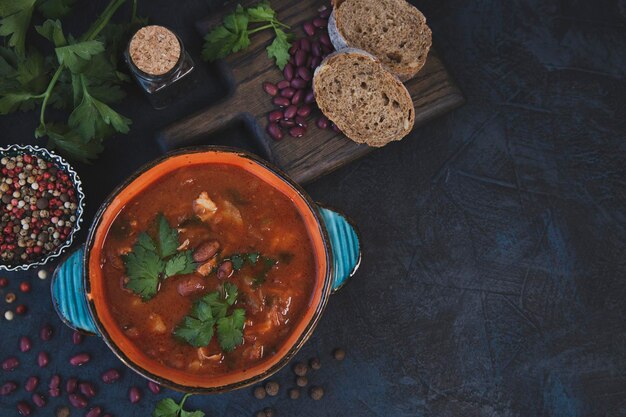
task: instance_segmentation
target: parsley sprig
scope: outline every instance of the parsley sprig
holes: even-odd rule
[[[249,253],[240,253],[231,255],[224,259],[232,261],[233,269],[237,271],[241,270],[246,263],[256,268],[256,272],[253,278],[253,286],[257,287],[264,283],[270,270],[277,264],[277,260],[261,255],[257,252],[253,252]],[[261,265],[260,269],[256,266],[260,264]]]
[[[143,301],[149,300],[157,294],[162,280],[175,275],[192,273],[195,269],[191,250],[178,251],[179,239],[177,230],[170,226],[163,214],[158,214],[157,219],[157,242],[145,231],[140,234],[130,253],[123,257],[127,275],[129,279],[125,287],[142,297]]]
[[[0,35],[5,37],[7,47],[0,47],[0,114],[8,114],[20,110],[25,111],[40,108],[39,125],[35,131],[35,137],[47,137],[49,147],[57,150],[71,158],[87,162],[96,158],[103,148],[102,141],[117,132],[128,133],[131,121],[114,110],[110,105],[122,99],[124,94],[119,85],[129,78],[117,70],[118,57],[122,47],[125,34],[141,21],[136,16],[136,0],[133,0],[133,11],[130,24],[110,24],[111,18],[127,0],[111,0],[100,16],[82,36],[77,38],[65,33],[59,19],[70,12],[76,0],[0,0]],[[36,32],[49,41],[54,51],[53,55],[45,58],[32,44],[26,42],[32,20],[41,16],[46,19],[41,25],[35,27]],[[69,117],[65,123],[50,121],[46,116],[49,107],[67,111]]]
[[[212,61],[223,58],[230,54],[247,48],[250,44],[250,35],[268,29],[273,29],[275,36],[274,40],[266,49],[269,58],[275,60],[277,66],[282,70],[289,60],[289,50],[291,46],[289,41],[290,35],[284,31],[290,27],[278,21],[275,11],[271,7],[269,2],[263,1],[254,7],[244,8],[239,4],[235,11],[224,18],[223,24],[210,31],[205,37],[205,42],[203,50],[203,59]],[[256,22],[262,25],[252,28],[248,27]]]
[[[243,330],[245,319],[245,310],[240,308],[231,308],[236,302],[238,295],[237,285],[227,282],[217,291],[212,292],[197,300],[193,305],[189,315],[184,317],[180,324],[174,329],[174,335],[181,340],[195,347],[208,346],[214,335],[216,326],[219,346],[226,352],[232,351],[237,346],[243,343]]]
[[[152,417],[204,417],[205,413],[199,410],[193,411],[185,411],[183,407],[186,400],[191,394],[185,394],[179,404],[170,398],[166,398],[158,402],[154,411],[153,412]]]

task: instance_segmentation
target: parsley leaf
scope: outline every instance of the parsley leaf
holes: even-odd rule
[[[87,62],[91,57],[104,51],[104,44],[97,40],[91,40],[89,41],[84,41],[61,47],[57,47],[55,51],[59,64],[64,65],[74,73],[78,73],[82,71]]]
[[[176,229],[170,227],[168,221],[162,213],[158,215],[158,226],[159,246],[159,250],[162,257],[167,257],[172,255],[176,252],[179,245],[178,240],[178,233]]]
[[[159,232],[159,246],[148,233],[144,232],[140,234],[130,253],[123,257],[129,282],[125,286],[139,296],[145,301],[149,300],[157,294],[162,280],[175,275],[192,273],[195,268],[191,250],[178,252],[176,248],[178,244],[178,234],[176,230],[171,228],[163,215],[159,215],[157,222],[159,230],[167,229],[167,245],[171,244],[170,240],[175,241],[174,253],[168,252],[169,256],[163,256],[163,236]],[[190,321],[186,327],[193,329],[198,328],[198,323]],[[203,320],[203,316],[195,318]],[[173,234],[169,232],[173,229]]]
[[[289,28],[276,18],[276,13],[267,2],[261,2],[255,6],[245,9],[239,4],[235,11],[224,18],[223,24],[212,29],[206,36],[202,55],[205,60],[212,61],[223,58],[231,54],[247,48],[250,44],[250,35],[266,29],[273,29],[276,36],[272,43],[267,48],[268,57],[275,59],[277,66],[282,70],[288,61],[289,57],[288,51],[291,46],[288,40],[288,34],[280,27]],[[249,23],[260,23],[264,24],[253,28],[249,28]]]
[[[0,21],[0,36],[9,37],[8,45],[14,47],[18,55],[24,56],[26,51],[26,35],[30,23],[36,0],[0,0],[0,17],[3,17]]]
[[[276,64],[281,70],[285,67],[288,62],[290,57],[289,52],[291,45],[288,40],[287,34],[283,30],[279,28],[275,28],[276,37],[270,45],[266,48],[268,56],[275,59]]]
[[[212,292],[197,300],[194,304],[188,316],[184,317],[174,331],[174,335],[181,340],[195,347],[207,346],[210,342],[215,333],[215,328],[217,324],[217,335],[219,344],[224,351],[228,352],[243,343],[243,331],[245,320],[245,309],[235,309],[228,316],[228,308],[235,304],[238,294],[238,290],[235,284],[225,283],[221,290]]]
[[[240,270],[243,266],[244,262],[244,258],[240,255],[239,254],[235,254],[230,257],[230,259],[233,265],[233,269],[236,271]]]
[[[58,20],[47,19],[41,26],[35,26],[36,31],[45,38],[54,43],[55,47],[59,47],[67,45],[67,41],[63,33],[61,22]]]
[[[167,262],[165,266],[164,273],[164,278],[166,278],[177,275],[185,274],[189,274],[193,273],[195,269],[195,265],[193,260],[191,251],[182,251],[184,252],[179,252],[172,256]]]
[[[164,399],[158,402],[153,412],[152,417],[204,417],[205,413],[199,410],[193,411],[185,411],[183,407],[186,400],[191,394],[187,394],[183,396],[183,397],[179,405],[173,399],[169,398]]]
[[[218,339],[220,345],[224,351],[228,352],[233,350],[238,345],[243,344],[243,328],[245,320],[245,309],[235,309],[231,315],[226,317],[220,318],[217,323]]]

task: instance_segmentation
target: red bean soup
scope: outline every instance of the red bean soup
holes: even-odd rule
[[[169,369],[199,376],[218,377],[248,369],[273,357],[294,331],[311,305],[319,267],[307,225],[299,209],[288,195],[243,168],[217,162],[198,165],[183,165],[158,178],[126,201],[108,227],[99,253],[103,290],[110,316],[126,340],[149,359]]]

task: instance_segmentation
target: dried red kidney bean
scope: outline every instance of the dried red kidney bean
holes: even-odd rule
[[[303,89],[307,87],[308,85],[308,83],[300,78],[294,78],[293,80],[292,78],[290,85],[292,88],[299,89]]]
[[[220,265],[218,269],[217,274],[218,279],[225,279],[231,276],[233,272],[233,263],[230,261],[225,261]]]
[[[9,282],[8,279],[3,277],[4,278],[0,278],[0,288],[4,288],[4,287],[8,286]]]
[[[280,90],[282,90],[288,87],[289,87],[290,83],[288,80],[283,80],[277,83],[277,88]]]
[[[315,57],[320,57],[322,53],[321,46],[319,42],[314,42],[312,45],[312,49],[311,54]]]
[[[25,401],[21,401],[17,403],[17,409],[20,415],[25,416],[27,416],[31,414],[32,410],[31,406]]]
[[[71,394],[75,393],[78,385],[78,382],[77,378],[74,377],[70,377],[66,382],[66,392],[69,394]]]
[[[314,27],[319,28],[325,28],[327,25],[327,20],[319,17],[314,19],[313,19],[312,23]]]
[[[296,92],[297,91],[293,88],[291,87],[287,87],[283,89],[282,88],[280,95],[281,93],[281,97],[289,98],[289,99],[293,97]]]
[[[97,406],[92,408],[91,408],[85,416],[86,417],[98,417],[101,415],[102,411],[103,410],[99,407]]]
[[[81,366],[89,362],[90,360],[90,355],[87,353],[81,353],[71,357],[69,361],[72,366]]]
[[[297,72],[298,76],[304,80],[307,81],[311,80],[311,76],[310,72],[307,68],[303,67],[298,67]]]
[[[283,132],[277,123],[273,122],[268,124],[267,129],[268,134],[275,140],[278,141],[282,139],[284,135]]]
[[[284,116],[283,111],[278,110],[274,110],[268,114],[268,120],[271,122],[277,122],[283,118],[284,118]]]
[[[303,26],[304,32],[310,37],[314,35],[315,33],[315,29],[314,25],[310,22],[305,22]]]
[[[278,90],[277,86],[269,82],[264,82],[262,86],[265,92],[271,96],[275,96],[278,92]]]
[[[308,123],[306,122],[306,118],[301,116],[296,116],[295,121],[296,124],[306,129],[308,128]]]
[[[4,396],[9,395],[14,392],[17,388],[18,387],[16,383],[12,381],[8,381],[3,384],[0,388],[0,396]]]
[[[319,37],[319,42],[323,45],[329,48],[331,48],[332,45],[331,42],[329,35],[326,33],[322,33]]]
[[[28,392],[33,392],[37,387],[39,383],[39,378],[35,376],[31,376],[26,380],[25,385],[25,390]]]
[[[279,96],[281,97],[274,97],[273,102],[274,105],[281,107],[286,107],[290,105],[291,103],[289,99],[285,97]]]
[[[296,105],[300,104],[303,99],[304,95],[304,90],[297,90],[293,96],[291,100],[292,105]]]
[[[324,19],[328,19],[331,13],[332,12],[328,9],[320,11],[319,16],[320,18]]]
[[[25,305],[21,304],[17,306],[15,310],[16,314],[21,315],[25,314],[27,312],[27,308]]]
[[[315,101],[314,91],[312,90],[308,90],[305,96],[304,102],[308,104],[314,103]]]
[[[72,406],[76,408],[84,408],[87,406],[88,402],[86,398],[80,394],[69,394],[68,398]]]
[[[54,398],[59,397],[61,393],[59,388],[50,388],[48,391],[49,396]]]
[[[131,387],[129,390],[129,398],[130,402],[134,404],[140,401],[141,397],[141,393],[139,389],[136,387]]]
[[[286,128],[290,128],[296,126],[296,124],[294,120],[292,119],[284,119],[279,122],[279,123],[281,127]]]
[[[160,387],[161,386],[156,383],[152,381],[148,381],[148,387],[150,391],[154,394],[159,394],[161,389]]]
[[[47,324],[41,328],[40,332],[40,336],[41,340],[45,341],[49,341],[52,337],[53,335],[53,329],[51,325]]]
[[[57,389],[59,388],[61,383],[61,379],[59,375],[53,375],[50,380],[48,387],[51,389]]]
[[[330,123],[328,118],[324,117],[326,116],[322,116],[318,118],[316,122],[317,127],[321,129],[326,129],[328,128]]]
[[[79,389],[82,394],[89,398],[91,398],[95,397],[96,393],[94,386],[91,383],[87,382],[80,382],[79,385]]]
[[[295,53],[295,65],[299,67],[305,64],[307,57],[307,52],[301,49]]]
[[[21,352],[29,352],[32,347],[32,343],[29,337],[25,336],[21,336],[19,340],[19,348]]]
[[[80,333],[76,331],[74,331],[72,335],[72,342],[74,345],[78,345],[82,343],[84,336]]]
[[[284,118],[287,119],[291,119],[295,117],[297,113],[298,108],[294,105],[291,105],[287,107],[284,112]]]
[[[298,116],[307,117],[311,114],[312,110],[311,106],[307,104],[305,104],[298,109],[297,114]]]
[[[43,352],[39,352],[37,359],[37,362],[40,368],[41,366],[42,368],[47,366],[49,362],[49,357],[47,353],[48,352],[41,351]]]
[[[121,375],[117,369],[110,369],[106,371],[101,375],[101,377],[102,381],[107,384],[110,384],[115,382],[119,379]]]
[[[297,126],[292,128],[289,131],[290,136],[294,137],[295,138],[299,138],[303,136],[306,131],[305,127]]]
[[[219,249],[220,245],[218,241],[214,240],[212,240],[205,242],[201,243],[194,251],[192,257],[195,262],[203,262],[207,261],[215,255]]]
[[[318,67],[319,67],[322,61],[322,56],[312,57],[311,63],[309,67],[313,70],[314,70]]]
[[[285,78],[287,81],[291,81],[294,78],[295,72],[294,66],[292,64],[288,63],[284,68],[283,70],[283,74]]]
[[[9,357],[2,362],[2,369],[5,371],[12,371],[16,369],[20,364],[19,360],[15,357]]]
[[[35,405],[39,408],[43,408],[46,404],[47,403],[45,398],[42,394],[38,393],[34,393],[32,396],[32,400]]]

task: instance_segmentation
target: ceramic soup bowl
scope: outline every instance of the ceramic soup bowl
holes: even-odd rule
[[[278,371],[292,358],[311,335],[323,312],[331,293],[341,287],[360,265],[361,253],[357,230],[351,221],[338,212],[314,203],[304,190],[277,168],[251,154],[238,150],[219,147],[201,147],[174,152],[148,164],[140,169],[113,192],[101,206],[90,229],[89,237],[84,247],[71,254],[57,269],[52,280],[52,296],[56,310],[65,323],[76,330],[100,336],[109,347],[127,366],[148,379],[177,390],[196,393],[224,392],[254,384]],[[316,278],[308,307],[291,333],[273,355],[245,370],[238,370],[222,376],[200,375],[164,366],[141,351],[126,337],[113,318],[104,293],[104,277],[100,265],[102,246],[107,230],[126,203],[160,178],[183,166],[206,164],[207,163],[231,164],[255,176],[288,197],[301,215],[310,237],[315,257]]]

